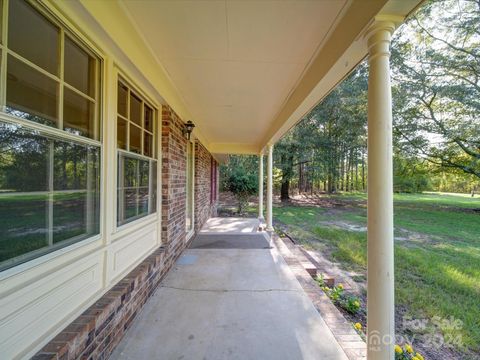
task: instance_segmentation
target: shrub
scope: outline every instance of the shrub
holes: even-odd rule
[[[359,311],[361,307],[361,303],[358,297],[354,296],[347,296],[344,291],[343,285],[340,284],[331,288],[325,285],[324,278],[320,276],[315,279],[321,288],[332,301],[334,303],[348,312],[354,315]]]
[[[361,304],[359,300],[356,296],[351,296],[346,299],[347,300],[343,299],[340,303],[340,306],[346,310],[348,312],[352,314],[356,314],[359,311]]]
[[[252,195],[256,193],[258,188],[257,178],[254,174],[250,174],[246,173],[243,169],[239,168],[232,173],[227,180],[227,186],[229,191],[236,197],[238,204],[238,213],[241,214],[245,209],[248,202],[248,198]]]

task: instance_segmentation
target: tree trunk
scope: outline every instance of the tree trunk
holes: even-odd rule
[[[346,190],[345,189],[345,180],[344,182],[345,176],[345,154],[346,156],[345,149],[344,149],[341,150],[340,163],[340,180],[339,189],[342,191]],[[348,178],[347,181],[348,183]]]
[[[362,153],[362,189],[364,192],[366,188],[365,185],[365,162],[364,153]]]
[[[281,201],[287,201],[290,199],[289,195],[289,191],[290,181],[287,179],[282,178],[281,191]]]
[[[350,185],[350,159],[348,151],[346,154],[346,185],[344,190],[346,191],[350,191],[349,187]]]
[[[293,171],[293,154],[288,154],[283,153],[281,156],[282,168],[281,194],[281,201],[287,201],[290,199],[289,195],[290,181]]]
[[[359,173],[358,170],[358,149],[356,149],[355,156],[355,191],[358,191]]]
[[[305,190],[305,186],[304,181],[305,183],[304,174],[304,164],[302,163],[301,162],[298,166],[299,175],[298,190],[299,194],[303,193]]]

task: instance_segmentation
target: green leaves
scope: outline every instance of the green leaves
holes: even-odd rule
[[[392,66],[395,138],[396,146],[404,153],[410,153],[427,160],[436,167],[450,171],[458,171],[480,177],[480,76],[480,8],[477,0],[444,0],[427,2],[395,35],[392,45]]]
[[[227,180],[227,189],[234,194],[238,202],[238,213],[242,213],[248,203],[248,198],[256,193],[258,189],[257,176],[251,173],[247,173],[243,167],[241,167],[234,170],[230,175]]]

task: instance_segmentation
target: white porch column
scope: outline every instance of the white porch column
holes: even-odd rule
[[[263,152],[259,154],[259,171],[258,180],[259,184],[258,203],[258,217],[261,221],[262,220],[264,219],[263,212],[263,184],[264,180],[263,173]]]
[[[394,359],[395,332],[394,323],[394,253],[393,230],[393,190],[392,157],[392,108],[389,57],[391,36],[395,28],[396,18],[391,20],[386,18],[375,22],[366,34],[368,46],[369,76],[368,87],[368,226],[367,303],[367,333],[368,360],[383,360]]]
[[[273,191],[273,145],[269,144],[267,147],[268,154],[267,173],[267,226],[266,231],[273,231],[272,213]]]

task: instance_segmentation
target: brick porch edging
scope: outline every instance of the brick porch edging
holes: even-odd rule
[[[98,300],[41,349],[32,359],[36,360],[107,359],[121,339],[135,317],[146,301],[152,294],[182,251],[167,256],[164,248],[160,247],[151,254],[119,282],[108,291]]]
[[[294,246],[292,243],[288,244],[289,239],[283,239],[272,233],[272,238],[275,245],[287,264],[290,268],[317,310],[350,360],[366,360],[366,344],[353,328],[352,325],[333,304],[326,294],[322,291],[314,280],[303,266],[290,247]]]

